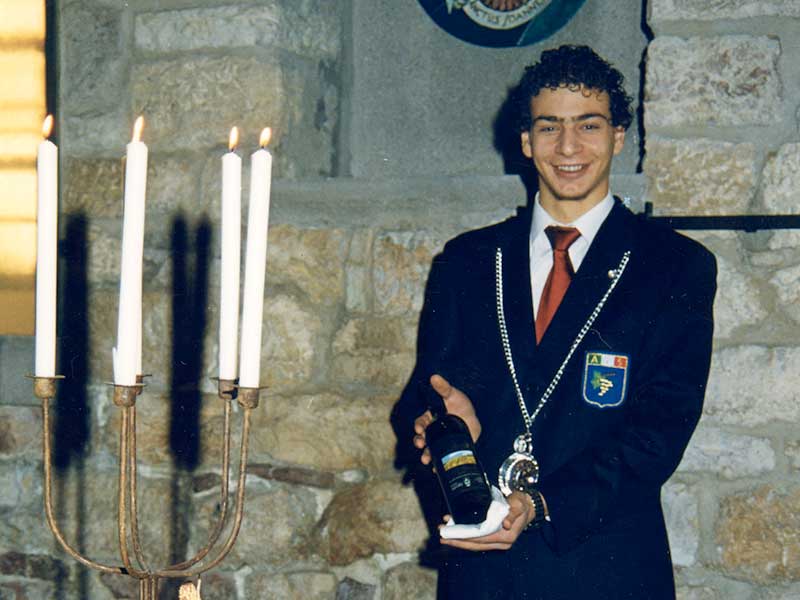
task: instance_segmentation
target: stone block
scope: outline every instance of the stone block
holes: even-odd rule
[[[144,113],[146,117],[145,139],[152,150],[163,149],[167,150],[218,147],[226,143],[230,127],[235,123],[242,133],[242,149],[252,149],[262,128],[270,125],[279,134],[286,131],[287,111],[292,103],[286,94],[284,76],[281,66],[274,57],[257,58],[253,57],[226,56],[222,57],[204,57],[137,64],[131,74],[132,103],[135,114]]]
[[[176,454],[187,449],[192,453],[196,443],[197,463],[192,462],[191,467],[220,468],[223,425],[223,401],[215,396],[194,394],[190,391],[175,391],[174,395],[151,393],[147,387],[137,401],[137,454],[139,464],[148,468],[157,467],[164,469],[170,468],[174,461],[180,464],[183,458]],[[119,427],[122,411],[112,405],[108,413],[109,417],[99,433],[101,443],[114,454],[118,445]],[[239,417],[232,415],[233,429],[237,432]],[[239,438],[234,434],[232,447],[237,448]],[[198,404],[183,405],[190,402]]]
[[[358,313],[366,312],[371,308],[370,279],[371,248],[373,241],[373,232],[369,230],[358,230],[352,235],[347,263],[345,267],[346,289],[346,307],[348,311]]]
[[[0,463],[0,506],[3,510],[14,509],[31,509],[39,513],[42,502],[42,488],[43,484],[41,467],[38,462],[31,464],[19,460]],[[38,452],[42,448],[36,448]],[[38,455],[37,451],[34,455]]]
[[[713,357],[704,413],[710,421],[750,427],[776,421],[795,423],[800,417],[800,402],[798,402],[800,386],[800,349],[787,347],[769,348],[758,346],[738,346],[715,351]]]
[[[238,569],[246,565],[255,568],[288,564],[308,557],[315,549],[307,543],[317,516],[316,496],[311,492],[298,487],[273,484],[268,487],[247,485],[246,508],[243,525],[236,543],[224,563],[226,567]],[[216,521],[218,514],[218,494],[212,494],[197,501],[197,517],[194,521],[191,537],[193,547],[200,547],[207,540],[209,529]],[[232,508],[234,500],[232,496],[229,503]]]
[[[67,576],[67,570],[62,562],[47,555],[35,554],[26,554],[18,552],[5,552],[0,555],[0,575],[21,577],[49,581],[57,581]]]
[[[318,528],[318,551],[331,565],[346,565],[377,553],[416,552],[422,547],[429,534],[416,496],[412,488],[395,481],[383,480],[373,480],[344,490],[335,496],[326,510]],[[358,523],[360,527],[354,527],[353,523]]]
[[[333,344],[332,377],[343,385],[362,384],[399,391],[408,380],[415,361],[416,321],[411,318],[357,318],[349,321],[336,333]]]
[[[347,255],[348,237],[342,229],[300,229],[287,225],[276,225],[270,228],[267,264],[267,277],[270,287],[285,286],[297,287],[313,304],[334,306],[344,302],[344,262]]]
[[[145,291],[142,298],[143,306],[143,324],[142,364],[144,372],[155,376],[147,383],[156,389],[164,389],[169,375],[167,371],[171,362],[172,340],[172,320],[170,312],[169,299],[162,292],[149,292]],[[88,305],[89,355],[92,377],[100,381],[113,381],[112,348],[116,344],[118,313],[118,290],[110,287],[90,291]]]
[[[307,468],[292,466],[280,466],[267,463],[250,463],[248,466],[248,474],[268,480],[273,480],[296,485],[314,487],[322,489],[332,489],[336,483],[336,477],[333,473],[320,471],[311,468]],[[349,470],[344,473],[350,473]]]
[[[407,598],[414,598],[420,600],[435,600],[436,596],[437,574],[435,570],[421,567],[414,563],[403,563],[387,571],[383,582],[382,595],[382,600],[403,600]]]
[[[752,476],[772,471],[776,465],[775,453],[768,439],[729,432],[701,421],[690,442],[679,468],[682,472],[705,472],[726,479],[733,479]]]
[[[422,305],[425,284],[433,256],[440,247],[429,233],[404,232],[388,232],[378,235],[374,241],[372,278],[373,282],[373,293],[376,312],[383,315],[405,315],[418,313]]]
[[[42,499],[41,494],[34,497],[30,504],[16,510],[4,510],[3,517],[0,521],[0,552],[20,552],[40,554],[46,554],[53,551],[54,538],[44,519],[42,508]],[[64,534],[74,539],[75,529],[66,529]],[[35,503],[36,509],[31,508]]]
[[[261,6],[227,6],[142,13],[137,15],[135,23],[135,44],[138,49],[153,52],[189,51],[207,48],[228,48],[262,46],[275,47],[309,57],[337,57],[340,47],[340,15],[335,3],[321,2],[283,2],[274,0]]]
[[[11,457],[20,458],[24,456],[32,456],[38,459],[38,455],[41,450],[42,438],[42,411],[40,407],[28,406],[18,406],[2,405],[0,409],[0,457]]]
[[[713,215],[746,213],[754,191],[755,181],[755,147],[751,144],[738,144],[702,139],[674,140],[653,136],[647,138],[647,149],[644,169],[648,179],[648,200],[653,202],[655,214],[682,215]]]
[[[83,115],[114,108],[122,99],[127,69],[127,63],[124,51],[124,38],[121,8],[106,6],[94,2],[74,1],[64,6],[59,12],[59,31],[64,32],[60,42],[64,52],[63,63],[68,69],[60,81],[64,112],[71,115]]]
[[[87,554],[97,560],[112,564],[119,563],[119,546],[117,532],[117,484],[118,476],[115,470],[103,471],[93,467],[81,474],[71,473],[69,479],[59,493],[59,505],[66,514],[62,520],[63,531],[69,540],[81,539]],[[169,479],[145,477],[139,472],[138,489],[138,506],[140,537],[152,563],[166,564],[172,549],[169,545],[184,536],[189,517],[181,495]]]
[[[714,37],[700,37],[685,39],[665,36],[654,38],[648,49],[645,110],[645,127],[652,128],[699,124],[721,126],[768,125],[773,124],[775,111],[782,103],[781,86],[777,63],[780,55],[780,46],[778,40],[763,36],[729,35]]]
[[[212,571],[201,576],[202,582],[200,589],[202,595],[200,600],[229,600],[237,598],[237,585],[233,574]]]
[[[676,590],[676,600],[721,600],[722,597],[719,595],[717,591],[709,587],[700,587],[678,586]]]
[[[24,580],[15,580],[11,581],[0,581],[0,598],[6,598],[16,600],[40,600],[43,598],[53,598],[58,597],[56,591],[57,587],[55,583],[51,582]]]
[[[127,102],[116,106],[107,112],[74,116],[65,113],[61,120],[60,150],[62,156],[68,156],[94,158],[101,156],[114,160],[119,160],[125,154],[125,147],[131,138],[132,130],[134,121],[127,109]]]
[[[706,0],[655,0],[651,5],[650,22],[686,20],[714,21],[724,19],[741,19],[772,16],[781,17],[800,17],[800,6],[793,0],[718,0],[710,2]]]
[[[210,208],[203,204],[199,189],[200,173],[201,169],[196,158],[172,157],[155,154],[150,154],[148,162],[147,187],[147,218],[152,219],[161,219],[165,216],[181,216],[195,221],[197,216],[207,216]],[[221,179],[221,167],[218,175]]]
[[[668,482],[662,490],[662,497],[673,562],[675,566],[682,567],[692,566],[696,561],[699,544],[699,516],[698,499],[694,491],[686,485],[680,483]]]
[[[770,281],[776,292],[779,307],[789,315],[795,322],[800,322],[800,265],[775,271]]]
[[[133,600],[139,596],[139,585],[136,579],[115,574],[101,573],[97,575],[98,584],[108,590],[115,599]]]
[[[257,572],[247,576],[245,583],[246,598],[279,598],[287,600],[332,600],[336,589],[336,578],[333,574],[321,572],[265,573]]]
[[[769,157],[765,165],[762,175],[762,184],[761,195],[765,210],[772,214],[797,214],[797,191],[800,187],[800,143],[789,143],[781,146],[777,152]]]
[[[280,34],[280,11],[273,1],[263,6],[226,6],[207,8],[148,12],[137,15],[135,21],[134,38],[137,49],[160,53],[176,51],[215,48],[247,47],[262,44],[274,44]]]
[[[35,358],[35,341],[33,336],[1,336],[0,341],[0,405],[8,405],[19,406],[24,405],[39,406],[41,401],[33,395],[33,383],[24,376],[33,373]]]
[[[317,345],[322,343],[323,323],[319,314],[303,306],[293,297],[281,294],[275,296],[266,296],[264,308],[264,324],[262,338],[261,380],[276,393],[308,384],[314,377],[314,362]]]
[[[790,442],[786,444],[785,450],[790,466],[794,470],[800,470],[800,441],[795,442]]]
[[[716,540],[719,547],[720,564],[724,571],[732,576],[760,584],[777,583],[786,583],[800,580],[800,491],[780,491],[767,485],[759,489],[730,496],[723,500],[719,520],[716,526]]]
[[[372,584],[363,582],[346,576],[339,584],[336,591],[336,600],[375,600],[376,596],[377,586]]]
[[[62,179],[61,208],[66,213],[80,213],[87,219],[102,217],[121,218],[123,213],[123,191],[124,169],[121,159],[92,159],[64,158],[61,173]]]
[[[771,262],[770,266],[777,266],[773,263],[781,264],[781,254],[772,251],[776,250],[780,251],[785,250],[792,251],[800,247],[800,233],[796,230],[778,230],[773,232],[768,243],[768,248],[771,252],[762,253],[766,255],[765,260]],[[796,259],[792,259],[791,262],[795,262]]]
[[[321,470],[367,469],[374,471],[390,468],[393,460],[395,439],[389,421],[394,398],[363,398],[321,394],[322,395],[284,397],[272,396],[268,399],[266,409],[254,413],[254,435],[251,446],[254,461],[270,457],[296,465],[301,465]]]
[[[714,303],[714,338],[728,338],[735,334],[738,328],[755,325],[770,315],[762,302],[759,281],[743,268],[743,264],[717,253],[717,293]]]

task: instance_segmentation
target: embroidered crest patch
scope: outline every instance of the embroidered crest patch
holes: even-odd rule
[[[625,355],[593,351],[586,352],[582,389],[584,401],[601,408],[614,407],[621,405],[625,399],[629,362],[629,357]]]

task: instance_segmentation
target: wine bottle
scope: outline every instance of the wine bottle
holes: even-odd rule
[[[460,417],[447,413],[442,399],[431,389],[428,393],[429,407],[435,419],[425,430],[426,440],[450,515],[456,524],[476,524],[484,521],[492,499],[490,484],[480,463],[467,425]]]

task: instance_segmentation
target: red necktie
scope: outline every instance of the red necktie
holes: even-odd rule
[[[549,226],[544,230],[553,249],[553,265],[543,289],[536,317],[535,325],[537,344],[540,342],[568,288],[574,272],[569,257],[568,250],[572,243],[580,237],[580,233],[576,228],[570,227]]]

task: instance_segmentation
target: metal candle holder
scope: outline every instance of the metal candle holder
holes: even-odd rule
[[[34,384],[34,395],[42,401],[43,421],[44,504],[47,524],[57,540],[68,554],[83,565],[101,572],[126,575],[139,581],[139,600],[156,600],[160,578],[188,578],[198,576],[221,563],[235,544],[243,518],[246,472],[251,411],[258,406],[260,388],[238,387],[233,380],[218,380],[218,395],[224,402],[224,421],[220,514],[206,544],[191,559],[158,569],[152,568],[145,557],[139,535],[137,497],[136,424],[136,400],[142,390],[142,375],[137,378],[138,384],[132,386],[114,385],[113,402],[121,409],[118,490],[118,529],[119,547],[122,566],[101,564],[84,556],[67,542],[54,517],[52,494],[52,469],[50,435],[50,401],[55,397],[55,382],[64,376],[44,377],[32,377]],[[213,558],[201,564],[218,542],[224,528],[229,509],[228,502],[231,438],[231,403],[235,398],[243,410],[240,458],[233,526],[225,542]],[[131,558],[131,548],[136,564]]]

